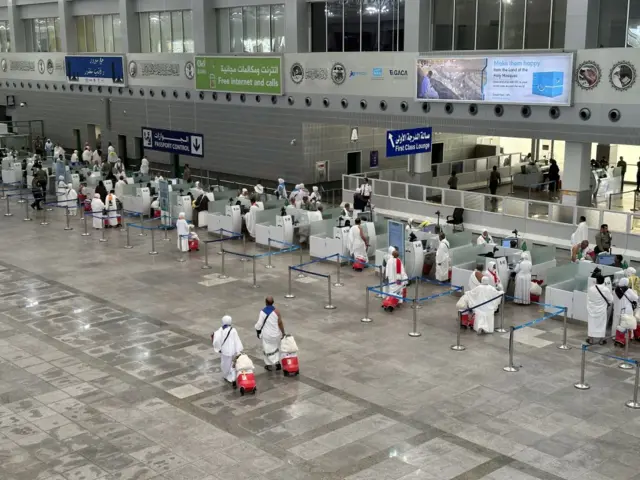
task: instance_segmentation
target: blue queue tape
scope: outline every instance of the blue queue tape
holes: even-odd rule
[[[413,298],[409,298],[387,292],[381,291],[372,287],[369,287],[368,290],[374,293],[381,294],[379,295],[387,296],[395,298],[406,301],[407,302],[413,302],[414,300]]]
[[[350,262],[354,264],[357,260],[355,258],[343,256],[344,255],[334,254],[334,255],[325,258],[331,258],[337,255],[339,255],[340,258]],[[378,265],[366,262],[365,261],[364,265],[369,267],[378,268],[382,266],[383,265]]]
[[[224,229],[220,229],[216,231],[220,231],[232,234],[233,235],[237,235],[242,236],[242,233],[238,232],[234,232]]]
[[[271,242],[275,242],[279,244],[285,245],[290,247],[294,247],[295,245],[290,243],[281,241],[274,239],[269,238],[268,240]]]
[[[254,258],[254,255],[245,254],[241,253],[233,252],[227,250],[223,250],[224,253],[241,257],[248,258]],[[181,237],[189,237],[187,236],[182,236],[181,234]]]
[[[296,267],[297,266],[290,266],[289,269],[297,271],[311,275],[320,277],[325,278],[329,278],[329,275],[326,275],[301,269]]]
[[[241,234],[236,236],[232,236],[218,239],[208,240],[204,240],[203,243],[216,243],[235,239],[242,238]]]
[[[618,356],[590,350],[589,349],[589,348],[594,345],[583,344],[582,346],[582,350],[585,350],[591,353],[610,358],[622,361],[626,363],[628,363],[638,365],[639,363],[637,360],[628,358],[620,357]]]
[[[561,309],[566,309],[567,307],[560,306],[537,302],[529,302],[532,304],[536,304],[542,306]],[[505,298],[511,299],[513,300],[520,299],[519,297],[511,296],[505,296]]]
[[[565,311],[563,309],[556,312],[545,315],[544,316],[526,323],[513,327],[513,330],[517,330],[525,328],[542,322],[543,321],[553,317]]]
[[[417,301],[420,302],[427,301],[441,297],[450,295],[456,292],[455,290],[451,290],[449,291],[443,292],[429,296],[421,298]]]

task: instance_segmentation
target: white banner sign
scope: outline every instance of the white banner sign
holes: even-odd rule
[[[0,53],[0,79],[42,80],[43,81],[66,81],[64,55],[63,53]]]
[[[128,77],[128,84],[134,86],[164,86],[173,87],[192,88],[195,71],[194,66],[194,54],[130,54],[126,56]]]

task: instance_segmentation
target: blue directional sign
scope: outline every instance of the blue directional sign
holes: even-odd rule
[[[92,56],[80,55],[66,55],[65,60],[66,72],[68,83],[77,84],[124,86],[126,82],[124,66],[124,55],[96,55]]]
[[[143,148],[176,154],[200,157],[204,157],[204,143],[202,134],[161,129],[146,127],[142,127]]]
[[[386,138],[386,157],[392,157],[431,152],[432,140],[432,127],[422,127],[411,129],[387,131]]]

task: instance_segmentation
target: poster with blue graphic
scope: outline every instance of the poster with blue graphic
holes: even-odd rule
[[[124,56],[120,55],[104,55],[84,56],[66,55],[65,60],[66,73],[68,83],[73,84],[111,86],[116,86],[121,87],[126,85],[126,78],[124,64]]]
[[[400,258],[404,263],[405,251],[405,224],[403,223],[392,220],[388,220],[388,236],[389,246],[394,246],[398,250]]]

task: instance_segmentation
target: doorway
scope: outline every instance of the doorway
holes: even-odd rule
[[[347,152],[347,175],[357,174],[361,173],[361,151],[354,152]]]
[[[96,125],[92,124],[87,124],[87,135],[86,140],[88,144],[89,142],[90,147],[93,148],[100,149],[100,146],[97,144],[96,139],[97,138]]]
[[[434,164],[438,164],[443,163],[444,145],[445,144],[441,142],[439,143],[433,143],[432,146],[431,157],[431,161],[432,165]]]
[[[180,168],[179,155],[177,154],[170,154],[170,163],[172,167],[173,173],[174,178],[182,178]]]
[[[82,143],[81,138],[81,134],[79,129],[73,129],[73,137],[74,149],[81,153],[82,150],[81,145]]]
[[[127,150],[127,143],[126,136],[124,135],[118,135],[118,143],[117,152],[125,167],[126,168],[128,167]]]

